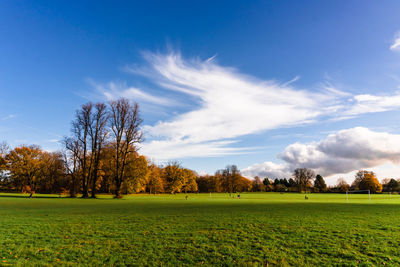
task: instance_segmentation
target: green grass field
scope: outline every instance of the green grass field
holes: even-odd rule
[[[102,196],[98,199],[85,199],[53,198],[43,195],[34,199],[21,198],[22,195],[0,194],[0,266],[63,265],[87,265],[91,266],[110,265],[163,265],[167,266],[198,265],[270,265],[286,265],[395,266],[400,265],[400,195],[372,195],[372,204],[368,204],[368,195],[350,195],[350,203],[346,204],[345,195],[333,194],[308,194],[310,200],[305,200],[303,194],[255,193],[243,193],[240,200],[224,194],[191,194],[186,201],[184,195],[133,195],[120,200],[113,199],[109,196]]]

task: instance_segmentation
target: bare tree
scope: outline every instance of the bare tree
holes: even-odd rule
[[[79,157],[78,157],[81,169],[82,195],[83,199],[88,197],[88,192],[89,180],[91,176],[92,165],[93,161],[90,160],[90,144],[89,135],[90,125],[92,125],[92,115],[93,103],[87,103],[81,107],[81,109],[76,111],[75,119],[72,123],[72,132],[74,137],[77,141],[80,149]]]
[[[63,151],[63,155],[65,168],[67,172],[68,176],[70,176],[70,197],[76,197],[77,191],[78,185],[79,187],[78,178],[80,167],[80,156],[81,152],[78,139],[70,138],[65,137],[63,141],[63,144],[65,148],[65,151]]]
[[[92,186],[91,191],[91,197],[95,199],[96,188],[96,184],[98,179],[98,175],[100,160],[102,152],[103,145],[106,139],[108,132],[107,127],[108,115],[107,110],[107,106],[103,103],[98,103],[94,106],[96,110],[92,113],[91,124],[89,124],[89,133],[91,144],[91,152],[90,159],[92,168],[90,180]]]
[[[311,186],[311,182],[314,178],[315,177],[315,173],[313,170],[305,168],[298,168],[294,170],[293,177],[298,186],[299,192],[306,191],[307,187]]]
[[[9,152],[10,152],[10,148],[8,144],[4,141],[0,143],[0,183],[5,181],[7,178],[7,170],[6,172],[7,166],[7,162],[6,157]]]
[[[121,198],[121,186],[125,178],[125,168],[127,164],[128,155],[137,151],[137,144],[143,142],[143,134],[140,128],[142,121],[139,114],[139,107],[137,103],[131,104],[125,97],[118,100],[110,102],[110,127],[112,131],[113,141],[115,148],[114,156],[115,162],[114,176],[115,186],[115,198]]]

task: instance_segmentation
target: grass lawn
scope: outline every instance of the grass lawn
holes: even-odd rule
[[[372,205],[368,200],[368,195],[350,195],[350,203],[346,204],[345,194],[308,194],[309,199],[305,200],[303,194],[255,193],[241,193],[241,199],[230,198],[228,194],[190,194],[187,201],[184,194],[172,195],[132,195],[120,200],[113,199],[109,196],[102,196],[98,199],[77,199],[61,198],[43,195],[32,199],[23,198],[17,194],[0,194],[0,266],[55,265],[83,265],[87,266],[114,265],[165,265],[169,266],[194,265],[274,265],[302,265],[379,266],[383,265],[400,266],[400,195],[372,195]]]

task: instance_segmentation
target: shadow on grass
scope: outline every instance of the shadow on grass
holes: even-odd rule
[[[29,198],[33,199],[37,198],[44,199],[71,199],[73,198],[63,196],[63,197],[56,196],[40,195],[34,195],[31,197],[29,197],[29,195],[7,194],[0,194],[0,197],[9,198],[24,198],[29,199]]]
[[[31,197],[28,195],[8,193],[0,193],[0,198],[10,198],[29,199],[67,199],[72,200],[70,199],[85,200],[125,200],[128,198],[123,198],[117,199],[111,196],[104,197],[104,195],[101,195],[98,197],[93,198],[91,197],[84,198],[80,197],[58,196],[60,195],[46,195],[36,194]]]

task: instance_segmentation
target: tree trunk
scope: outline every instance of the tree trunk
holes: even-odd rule
[[[97,169],[95,169],[93,173],[92,183],[91,198],[96,198],[96,190],[97,174]]]
[[[116,184],[115,197],[113,197],[118,199],[122,198],[121,189],[121,181],[120,183],[119,178],[116,182]]]
[[[76,198],[76,190],[75,192],[76,186],[76,180],[75,175],[72,175],[72,183],[70,189],[70,197],[72,198]]]
[[[88,198],[89,194],[88,196],[88,183],[86,182],[84,182],[82,196],[82,198]]]

